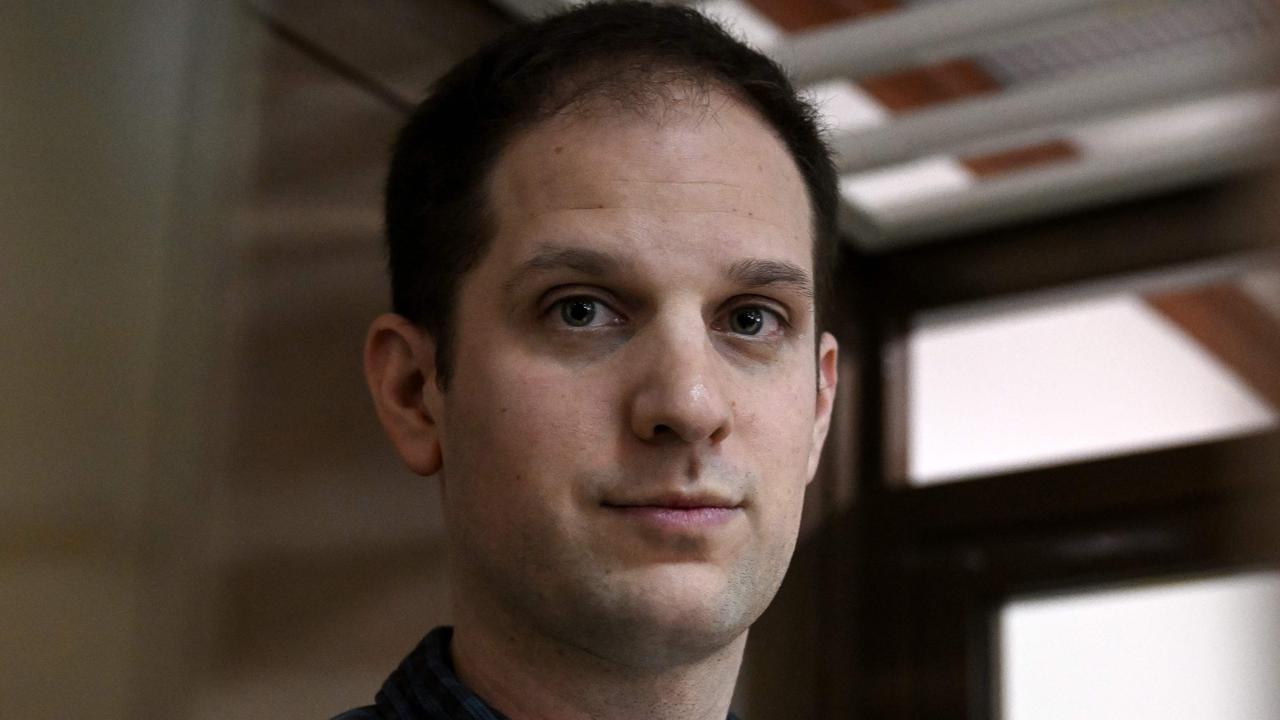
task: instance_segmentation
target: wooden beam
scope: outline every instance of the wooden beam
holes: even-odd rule
[[[1041,167],[1050,164],[1074,160],[1081,156],[1079,148],[1074,144],[1065,140],[1052,140],[1013,148],[988,154],[967,156],[959,159],[961,164],[980,180],[992,178]]]
[[[1232,284],[1217,284],[1188,289],[1147,295],[1146,302],[1212,354],[1274,409],[1280,411],[1280,320],[1239,287]]]
[[[939,485],[898,489],[886,494],[877,510],[900,534],[946,536],[982,531],[997,532],[1074,522],[1089,516],[1123,515],[1140,509],[1280,492],[1280,430],[1260,434],[985,477]]]
[[[866,269],[860,281],[872,284],[866,291],[881,310],[908,315],[949,305],[981,301],[1179,267],[1277,247],[1275,227],[1280,215],[1271,205],[1255,201],[1260,188],[1270,187],[1256,177],[1241,178],[1105,207],[1071,216],[1024,223],[993,231],[957,235],[947,241],[861,257]]]
[[[899,0],[748,0],[750,5],[786,32],[800,32],[831,25],[870,15],[880,14],[898,9],[900,5]]]
[[[866,92],[894,113],[905,113],[955,101],[999,92],[1002,88],[998,80],[972,59],[960,58],[862,78],[859,83]]]

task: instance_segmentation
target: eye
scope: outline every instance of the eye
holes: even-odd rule
[[[764,326],[764,311],[757,307],[743,307],[732,311],[729,316],[729,330],[735,333],[747,335],[757,335]]]
[[[596,303],[592,300],[585,298],[571,298],[560,303],[560,314],[563,321],[568,325],[575,327],[581,327],[589,325],[596,315]]]
[[[571,296],[556,301],[549,310],[552,318],[558,317],[558,321],[564,326],[575,328],[588,328],[619,324],[622,318],[602,301],[589,296]]]
[[[740,336],[753,336],[772,337],[777,335],[784,330],[786,322],[779,312],[766,306],[754,304],[746,304],[730,309],[717,324],[720,330]]]

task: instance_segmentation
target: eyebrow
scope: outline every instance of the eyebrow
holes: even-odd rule
[[[728,275],[734,282],[748,287],[759,288],[774,286],[788,286],[809,298],[814,296],[813,282],[809,274],[802,268],[790,262],[762,259],[747,259],[738,261],[731,266]]]
[[[625,265],[614,255],[592,249],[545,244],[538,249],[533,255],[521,263],[516,270],[504,284],[504,291],[508,294],[530,274],[560,270],[569,270],[593,277],[603,277],[618,273]]]
[[[508,293],[530,273],[569,270],[593,277],[602,277],[620,274],[625,270],[627,265],[614,255],[592,249],[546,244],[520,265],[503,287]],[[736,284],[750,288],[761,288],[777,286],[789,287],[809,298],[814,296],[813,282],[808,272],[799,266],[786,261],[751,258],[737,261],[729,269],[727,277]]]
[[[519,272],[556,270],[561,269],[568,269],[591,275],[605,275],[617,270],[622,263],[613,255],[592,249],[551,245],[544,245],[532,256],[521,264]]]

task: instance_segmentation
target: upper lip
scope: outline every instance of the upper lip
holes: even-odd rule
[[[657,507],[682,509],[705,508],[735,508],[741,505],[740,501],[736,501],[720,494],[709,492],[666,492],[657,494],[638,496],[633,498],[607,499],[602,504],[608,507]]]

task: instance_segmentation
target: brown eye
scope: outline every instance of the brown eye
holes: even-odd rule
[[[764,311],[757,307],[745,307],[733,311],[729,318],[729,328],[732,332],[745,335],[757,335],[764,325]]]
[[[563,321],[568,325],[574,327],[583,327],[589,325],[595,318],[597,311],[596,303],[592,300],[585,298],[573,298],[563,301],[560,305],[560,314]]]

